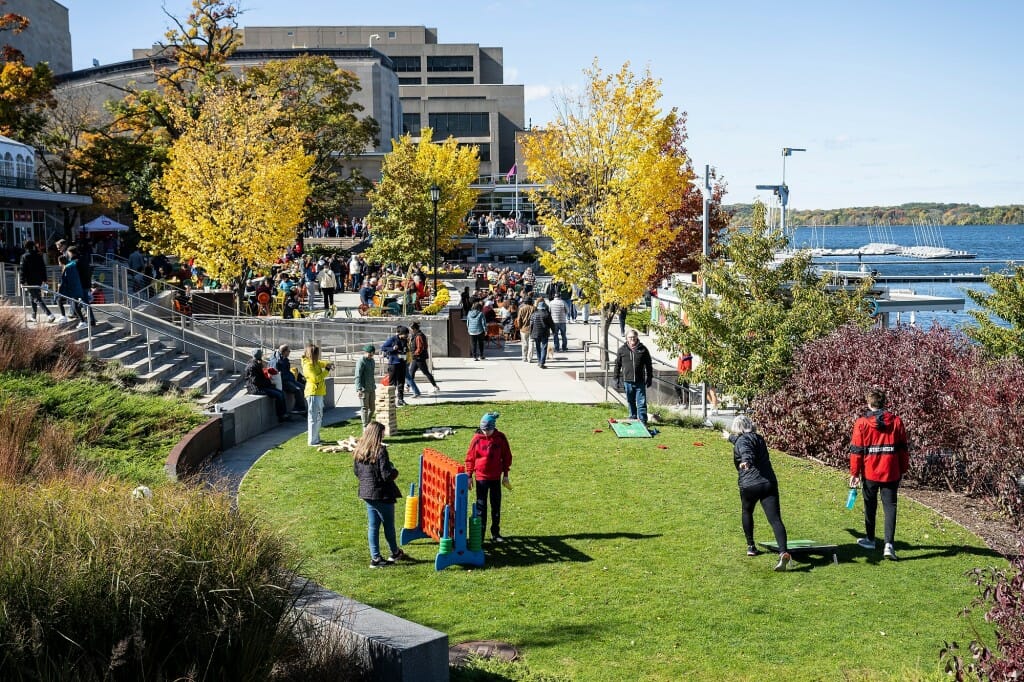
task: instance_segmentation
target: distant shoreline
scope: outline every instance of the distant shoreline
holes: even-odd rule
[[[959,226],[972,225],[1024,225],[1024,205],[1018,204],[1002,206],[984,207],[973,204],[910,203],[895,206],[856,207],[836,209],[787,210],[787,225],[792,227],[813,226],[925,225]],[[723,206],[724,210],[731,215],[730,226],[742,226],[751,224],[753,204],[732,204]]]

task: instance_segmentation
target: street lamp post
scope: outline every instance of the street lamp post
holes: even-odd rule
[[[433,292],[435,299],[438,294],[438,272],[437,249],[437,214],[441,191],[438,185],[435,183],[430,186],[430,199],[433,205],[433,231],[432,254],[433,278]]]

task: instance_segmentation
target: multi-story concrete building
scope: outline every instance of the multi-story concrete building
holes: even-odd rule
[[[63,73],[72,70],[71,36],[69,26],[68,9],[54,0],[7,0],[0,11],[18,14],[28,18],[30,22],[29,28],[21,33],[8,31],[3,34],[2,42],[18,49],[25,55],[26,64],[35,64],[46,61],[54,73]]]
[[[378,143],[350,164],[372,179],[379,176],[382,158],[391,148],[391,140],[407,132],[417,138],[423,127],[432,127],[435,141],[452,135],[462,144],[478,145],[481,159],[479,188],[484,198],[483,211],[493,202],[495,186],[508,186],[505,177],[515,163],[515,134],[524,128],[524,86],[503,84],[503,50],[497,47],[481,47],[477,44],[438,44],[437,29],[411,26],[350,27],[346,26],[311,26],[307,27],[246,27],[239,30],[244,41],[228,62],[233,69],[241,69],[248,65],[306,54],[322,54],[330,57],[341,67],[356,73],[362,89],[352,97],[381,127]],[[140,88],[153,87],[153,61],[161,59],[153,47],[133,50],[132,60],[95,67],[59,75],[58,95],[85,97],[98,112],[106,100],[122,97],[129,82]],[[355,215],[364,215],[370,207],[361,200],[352,208]]]
[[[307,26],[302,27],[245,27],[244,32],[244,49],[271,50],[372,46],[390,57],[397,73],[402,107],[402,130],[416,138],[423,127],[433,128],[435,141],[454,136],[460,143],[479,145],[481,162],[480,174],[490,183],[507,173],[515,163],[515,133],[525,127],[524,86],[504,84],[503,49],[499,47],[482,47],[478,44],[439,44],[437,29],[420,26]]]

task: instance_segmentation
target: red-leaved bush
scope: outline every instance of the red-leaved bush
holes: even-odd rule
[[[793,455],[816,458],[839,468],[847,467],[849,440],[854,419],[865,411],[864,391],[873,386],[887,391],[889,409],[902,417],[909,435],[911,465],[908,478],[926,485],[940,485],[955,491],[990,498],[1020,525],[1024,523],[1024,366],[1020,360],[991,361],[962,334],[936,326],[926,331],[912,327],[860,329],[849,325],[804,346],[795,356],[794,373],[780,390],[756,400],[751,407],[760,430],[772,446]]]
[[[977,640],[971,642],[969,648],[970,658],[963,656],[957,642],[947,643],[941,654],[946,672],[957,681],[981,679],[997,682],[1019,680],[1024,666],[1024,555],[1012,560],[1010,569],[977,569],[971,572],[977,585],[983,588],[983,594],[975,601],[975,606],[989,606],[984,618],[995,625],[998,655]]]

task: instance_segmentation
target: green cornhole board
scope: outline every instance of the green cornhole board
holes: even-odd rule
[[[610,422],[610,426],[619,438],[648,438],[652,437],[644,423],[638,420],[616,420]]]
[[[802,554],[828,556],[830,553],[834,563],[838,564],[838,557],[836,551],[838,546],[834,544],[821,543],[813,540],[791,540],[787,542],[788,550],[791,555],[797,555]],[[778,552],[778,544],[773,541],[757,543],[763,547],[774,552]]]

